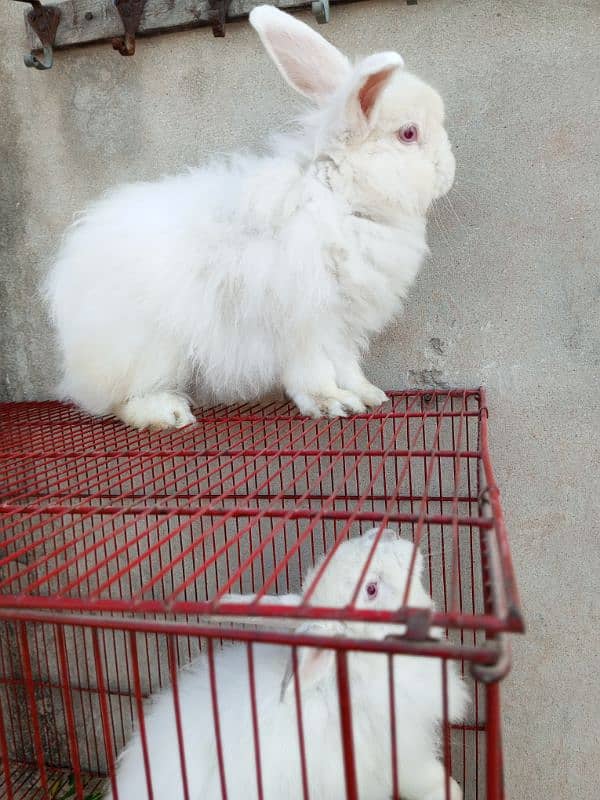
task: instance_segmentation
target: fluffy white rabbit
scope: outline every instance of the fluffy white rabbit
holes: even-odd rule
[[[399,310],[426,254],[426,213],[432,201],[448,192],[454,180],[455,162],[444,126],[444,106],[437,92],[403,68],[403,60],[396,52],[380,52],[351,65],[347,58],[308,26],[271,6],[259,6],[249,18],[286,81],[317,106],[297,134],[277,139],[269,156],[240,156],[155,182],[121,186],[90,207],[69,232],[49,276],[47,291],[63,357],[65,371],[60,393],[93,414],[113,413],[134,427],[177,428],[193,422],[188,395],[224,402],[249,400],[282,387],[303,414],[342,416],[384,403],[386,395],[367,381],[358,362],[372,335],[380,331]]]
[[[404,800],[445,800],[445,771],[439,760],[439,724],[443,716],[442,667],[440,659],[401,655],[393,658],[399,788]],[[298,727],[290,647],[254,643],[253,654],[263,793],[264,800],[300,800],[303,796]],[[297,653],[308,785],[311,800],[343,800],[346,796],[341,739],[335,656],[332,650],[301,647]],[[390,800],[393,794],[388,659],[386,654],[351,651],[348,660],[356,772],[360,800]],[[236,643],[215,653],[216,688],[228,800],[254,800],[258,798],[247,647]],[[219,800],[222,796],[215,739],[209,673],[206,657],[202,656],[179,673],[178,684],[189,800]],[[184,797],[172,691],[168,689],[146,707],[145,724],[154,800],[180,800]],[[356,605],[376,609],[392,609],[401,606],[414,546],[386,529],[382,536],[360,587]],[[378,531],[374,530],[340,545],[308,602],[316,606],[341,607],[350,602]],[[115,775],[120,800],[145,800],[148,795],[140,735],[136,732],[120,757]],[[316,634],[378,638],[401,631],[397,625],[326,622],[303,623],[298,629]],[[459,721],[466,710],[467,692],[454,663],[448,662],[448,699],[450,720]],[[421,584],[422,558],[418,553],[408,601],[411,606],[430,608],[433,602]],[[458,784],[450,778],[450,800],[463,798]],[[316,575],[314,570],[308,574],[304,586],[305,593]]]

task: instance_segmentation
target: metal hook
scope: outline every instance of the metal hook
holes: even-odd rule
[[[209,0],[208,21],[212,28],[213,35],[220,38],[225,36],[225,25],[230,4],[230,0]]]
[[[33,67],[39,70],[43,70],[50,69],[53,64],[53,48],[49,45],[44,45],[42,52],[38,50],[33,51],[28,55],[24,55],[24,62],[27,67]],[[40,53],[42,53],[42,58],[38,57]]]
[[[313,0],[312,5],[312,11],[318,23],[324,24],[330,21],[330,4],[329,0]]]
[[[122,21],[125,31],[124,37],[116,37],[112,39],[112,45],[122,56],[132,56],[135,52],[135,38],[145,6],[146,0],[114,0],[114,5]]]
[[[61,15],[60,10],[53,6],[45,6],[38,0],[18,0],[22,2],[28,2],[33,6],[26,16],[28,23],[39,39],[42,45],[42,50],[37,49],[24,56],[24,62],[27,67],[33,67],[39,70],[45,70],[51,68],[53,64],[53,46]]]

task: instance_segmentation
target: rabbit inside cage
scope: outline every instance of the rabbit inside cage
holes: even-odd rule
[[[217,800],[223,790],[227,797],[301,798],[305,790],[314,798],[344,797],[347,779],[342,754],[340,703],[351,702],[351,738],[359,797],[382,799],[400,793],[409,800],[442,800],[446,795],[446,777],[438,756],[437,728],[441,720],[462,722],[468,696],[453,665],[433,658],[403,657],[390,665],[385,654],[353,651],[347,658],[349,693],[345,701],[341,696],[334,649],[312,646],[293,649],[266,644],[226,648],[208,662],[203,657],[179,675],[173,687],[148,708],[134,738],[122,755],[112,782],[115,795],[142,800],[151,786],[157,797],[184,798],[184,782],[189,796]],[[424,560],[418,552],[412,564],[413,546],[389,530],[372,529],[364,536],[343,543],[320,563],[307,575],[303,599],[327,608],[347,607],[357,591],[357,608],[391,609],[407,604],[427,609],[432,602],[420,583]],[[329,621],[312,621],[299,626],[295,632],[320,637],[383,638],[404,632],[396,626]],[[394,727],[397,752],[392,759],[386,739],[390,729],[390,715],[399,721]],[[459,786],[449,777],[451,800],[462,797]],[[396,763],[395,789],[391,774],[392,760]],[[390,713],[390,681],[394,698]]]
[[[45,763],[76,765],[79,782],[83,774],[108,773],[107,797],[138,798],[346,797],[347,763],[344,758],[340,658],[345,660],[353,758],[357,797],[455,798],[463,796],[456,777],[465,783],[465,797],[479,796],[482,704],[476,709],[475,688],[458,663],[429,653],[421,655],[394,654],[385,637],[404,633],[404,625],[281,617],[265,627],[263,619],[247,617],[245,623],[254,623],[244,640],[230,643],[226,622],[218,629],[224,641],[192,635],[193,619],[181,622],[186,634],[162,634],[159,621],[139,632],[139,620],[128,633],[105,624],[99,630],[39,624],[20,634],[33,659],[45,659],[48,684],[37,688],[37,704],[43,751]],[[304,600],[312,607],[345,608],[354,597],[358,609],[432,608],[431,587],[446,587],[443,571],[450,573],[456,559],[449,546],[443,554],[443,529],[431,526],[418,551],[394,529],[374,528],[363,535],[340,521],[326,521],[305,541],[280,588],[295,589],[303,572]],[[255,597],[249,590],[266,586],[282,556],[269,547],[256,559],[260,536],[218,566],[204,588],[210,597],[228,584],[247,593],[222,595],[225,608],[252,603]],[[245,526],[238,520],[203,553],[205,563]],[[472,531],[461,531],[460,559],[469,564],[478,545]],[[262,597],[290,609],[300,607],[302,596],[290,592]],[[479,585],[468,586],[468,570],[461,588],[461,604],[479,595]],[[13,686],[8,706],[13,714],[17,695],[26,714],[27,696]],[[35,735],[25,735],[29,750],[20,754],[24,761],[35,760]],[[288,552],[293,549],[292,528],[300,540],[304,529],[296,523],[286,532]],[[339,650],[342,640],[357,640],[360,644]],[[251,556],[256,570],[238,569]],[[445,632],[432,628],[432,639],[443,641]],[[202,532],[190,530],[190,542]],[[176,578],[185,583],[184,570]]]

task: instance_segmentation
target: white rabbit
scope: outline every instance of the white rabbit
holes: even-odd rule
[[[439,725],[442,716],[442,661],[436,657],[394,656],[395,713],[399,787],[404,800],[445,800],[445,770],[438,759]],[[254,643],[253,654],[263,794],[264,800],[300,800],[303,796],[298,726],[290,647]],[[346,796],[334,650],[299,647],[297,654],[308,785],[311,800],[343,800]],[[351,651],[348,657],[354,748],[360,800],[390,800],[393,794],[388,659],[386,654]],[[228,800],[254,800],[258,797],[247,649],[245,644],[226,647],[214,655],[221,741]],[[203,655],[180,673],[178,682],[189,800],[221,800],[221,791],[207,661]],[[146,708],[145,723],[154,800],[180,800],[184,798],[172,690],[166,690]],[[360,587],[356,606],[392,610],[401,606],[414,546],[387,529],[382,536]],[[379,529],[374,529],[363,536],[343,543],[333,556],[308,602],[312,605],[340,607],[350,602]],[[140,735],[136,732],[117,763],[116,781],[120,800],[146,800],[147,788]],[[400,625],[325,622],[306,622],[297,629],[318,634],[383,639],[387,634],[403,632]],[[447,663],[449,720],[460,721],[466,709],[467,691],[452,661]],[[422,558],[418,553],[407,603],[413,606],[431,608],[433,603],[421,584]],[[458,784],[450,777],[450,800],[463,798]],[[320,564],[308,574],[304,586],[305,596]]]
[[[308,26],[268,5],[255,8],[249,18],[286,81],[317,106],[297,134],[279,138],[269,156],[241,156],[156,182],[121,186],[93,205],[70,230],[47,280],[47,294],[65,364],[61,394],[94,414],[114,413],[128,424],[141,428],[181,427],[194,421],[187,396],[223,402],[250,400],[283,387],[302,413],[314,416],[360,412],[385,402],[385,394],[366,380],[358,361],[369,340],[396,315],[426,253],[426,213],[432,201],[448,192],[453,182],[455,163],[443,124],[444,105],[436,91],[405,70],[397,52],[376,53],[352,66],[346,57]]]

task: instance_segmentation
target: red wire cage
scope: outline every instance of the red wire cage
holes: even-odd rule
[[[56,402],[0,405],[0,798],[95,799],[116,786],[117,757],[134,730],[141,731],[147,797],[168,800],[153,790],[153,764],[144,734],[146,699],[170,685],[181,763],[182,799],[213,800],[190,792],[178,684],[181,669],[199,656],[207,662],[213,703],[210,727],[218,755],[220,797],[241,800],[228,790],[228,763],[220,737],[215,654],[230,640],[248,651],[249,670],[257,643],[288,646],[296,666],[300,647],[318,647],[335,653],[344,798],[372,800],[359,790],[348,668],[353,652],[376,652],[391,662],[417,655],[438,661],[446,692],[448,662],[456,661],[471,694],[466,721],[450,725],[445,696],[439,758],[470,800],[503,799],[499,682],[511,666],[507,634],[524,630],[504,520],[488,450],[486,401],[483,390],[391,392],[389,403],[374,412],[336,420],[306,420],[284,401],[201,411],[196,426],[166,433],[132,431],[113,419],[95,420]],[[412,607],[405,600],[397,607],[374,611],[356,602],[356,590],[348,602],[333,606],[309,600],[342,542],[375,527],[374,551],[386,526],[413,542],[424,556],[424,587],[436,603],[434,609]],[[402,753],[396,753],[393,704],[390,699],[390,721],[378,733],[382,750],[390,753],[390,797],[398,798]],[[314,800],[342,800],[311,795],[302,726],[302,695],[294,672],[298,739],[285,745],[300,748],[301,776],[298,797]],[[250,681],[256,786],[249,786],[247,797],[268,799],[261,785],[261,727],[254,683]],[[316,634],[301,623],[327,620],[362,625],[360,635]],[[297,591],[314,563],[320,565],[303,600],[283,606],[273,595]],[[397,625],[400,634],[379,639],[367,633],[383,623]]]

